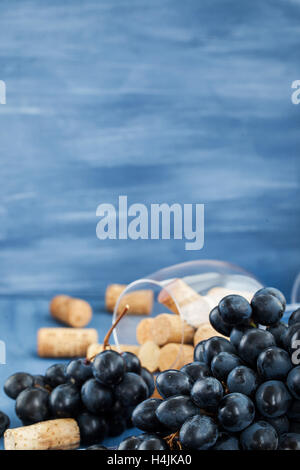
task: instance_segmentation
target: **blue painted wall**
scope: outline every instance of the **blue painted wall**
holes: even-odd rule
[[[102,296],[106,284],[112,281],[126,282],[174,263],[199,258],[218,258],[237,263],[256,274],[264,283],[279,286],[289,295],[293,280],[299,270],[300,188],[300,108],[291,103],[291,82],[299,78],[300,2],[293,0],[237,1],[117,0],[22,0],[0,0],[0,78],[7,83],[7,105],[0,105],[0,294],[50,294],[57,291]],[[96,237],[96,206],[102,202],[117,203],[118,194],[127,194],[129,202],[206,203],[205,248],[199,252],[187,252],[182,241],[99,241]]]

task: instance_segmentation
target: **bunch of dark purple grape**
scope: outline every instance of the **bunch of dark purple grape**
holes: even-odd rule
[[[224,337],[213,337],[198,344],[194,352],[194,362],[186,365],[180,370],[169,370],[162,372],[157,376],[156,385],[162,399],[150,398],[139,404],[132,413],[132,423],[145,433],[128,438],[120,444],[119,449],[165,449],[167,444],[176,448],[203,450],[251,450],[300,449],[300,366],[300,317],[300,308],[291,315],[288,326],[280,321],[285,310],[286,302],[282,293],[275,288],[263,288],[255,294],[250,304],[245,298],[237,295],[230,295],[222,299],[219,304],[210,314],[210,323]]]
[[[33,376],[27,373],[15,373],[7,379],[4,386],[5,393],[10,397],[16,400],[15,407],[16,414],[25,425],[31,424],[55,418],[73,418],[77,420],[80,430],[81,444],[100,444],[105,436],[118,436],[128,427],[132,427],[131,418],[132,409],[144,400],[151,396],[154,390],[154,382],[152,374],[146,369],[142,367],[137,356],[129,352],[118,353],[109,349],[97,355],[92,363],[82,359],[76,359],[67,364],[54,364],[47,369],[44,376]],[[8,426],[7,420],[3,418],[3,428]]]

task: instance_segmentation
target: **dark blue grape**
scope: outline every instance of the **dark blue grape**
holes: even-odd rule
[[[247,396],[240,393],[232,393],[227,395],[221,400],[218,411],[218,418],[219,422],[223,427],[226,431],[233,432],[237,432],[241,431],[247,427],[251,424],[254,418],[255,414],[255,408],[253,403],[251,399]]]
[[[278,445],[278,436],[276,430],[268,423],[264,421],[259,421],[252,424],[246,429],[241,433],[240,440],[242,446],[244,450],[276,450]]]
[[[49,393],[43,389],[31,387],[24,390],[19,394],[16,400],[15,409],[17,415],[24,424],[30,424],[43,421],[49,418],[50,415],[49,410]]]
[[[281,450],[300,450],[300,434],[292,433],[288,433],[283,435],[282,435],[279,440],[279,444],[278,449]]]
[[[230,325],[223,320],[220,314],[218,307],[216,307],[210,312],[209,319],[211,324],[214,329],[221,334],[225,336],[230,336],[231,331],[232,329],[232,325]]]
[[[296,323],[300,323],[300,308],[299,308],[293,312],[289,318],[288,325],[290,326]]]
[[[132,372],[138,374],[142,373],[141,372],[141,364],[139,358],[134,354],[130,352],[123,352],[122,354],[122,358],[124,359],[126,366],[126,372]]]
[[[270,418],[264,417],[264,419],[262,420],[266,421],[273,426],[276,431],[278,435],[284,434],[288,432],[289,432],[290,424],[290,423],[286,415],[282,415],[282,416],[274,418]]]
[[[255,296],[262,295],[272,295],[278,299],[280,301],[284,308],[285,310],[286,305],[286,301],[285,297],[281,291],[273,287],[265,287],[263,288],[262,288],[255,293]]]
[[[210,449],[214,451],[216,450],[225,451],[235,451],[240,450],[239,439],[236,437],[225,432],[220,432],[216,444]]]
[[[93,445],[85,449],[88,451],[97,450],[108,450],[107,447],[103,446],[99,444],[95,444],[97,445]]]
[[[34,384],[34,380],[31,374],[20,372],[12,375],[5,381],[4,386],[4,391],[6,395],[13,399],[16,399],[19,394],[24,390],[27,388],[32,387]]]
[[[292,338],[296,332],[300,331],[300,321],[299,323],[295,323],[288,327],[282,336],[282,340],[284,347],[287,351],[290,351],[291,350],[292,342]]]
[[[138,405],[134,410],[132,414],[132,422],[134,426],[144,431],[149,432],[157,432],[162,431],[163,427],[156,415],[156,411],[159,405],[163,402],[161,399],[153,398],[149,398]]]
[[[156,411],[156,415],[158,419],[165,427],[171,431],[177,431],[188,418],[195,415],[199,414],[200,412],[199,408],[195,405],[189,397],[185,396],[176,396],[165,399],[159,406]]]
[[[137,450],[138,446],[141,442],[142,439],[138,436],[130,436],[121,441],[121,442],[118,447],[118,450]]]
[[[107,423],[104,417],[94,415],[88,412],[83,412],[78,415],[76,419],[80,430],[80,438],[82,444],[92,444],[97,442],[101,442],[107,434],[108,428]]]
[[[214,377],[221,381],[226,381],[227,378],[230,372],[236,367],[243,364],[242,360],[235,354],[225,352],[221,352],[216,356],[213,359],[211,363],[211,370]]]
[[[202,340],[195,346],[194,353],[194,361],[197,362],[205,362],[204,355],[204,347],[206,340]]]
[[[251,301],[252,311],[252,316],[255,323],[263,325],[268,326],[278,323],[281,319],[283,315],[285,309],[282,303],[278,298],[271,294],[265,293],[261,293],[259,294],[255,294]]]
[[[214,336],[216,337],[212,337],[205,342],[204,347],[204,362],[210,365],[213,358],[222,352],[226,352],[234,354],[236,353],[236,351],[234,347],[226,338],[220,337]]]
[[[283,337],[287,329],[288,328],[286,324],[282,322],[279,322],[275,324],[268,327],[267,326],[267,331],[268,331],[274,336],[276,344],[279,347],[284,348],[284,346]]]
[[[237,392],[251,397],[255,392],[260,382],[257,374],[251,369],[245,366],[238,366],[230,372],[227,378],[227,386],[230,393]]]
[[[155,384],[153,376],[146,368],[142,367],[141,369],[141,373],[140,374],[147,386],[149,391],[148,396],[152,396],[153,393],[155,389]]]
[[[66,378],[73,383],[79,386],[83,384],[84,382],[93,377],[92,364],[83,359],[76,359],[74,360],[73,360],[66,366],[65,373]]]
[[[203,409],[207,411],[215,411],[223,397],[224,392],[222,384],[216,378],[212,377],[208,377],[206,378],[197,380],[193,386],[191,393],[191,397],[193,401],[198,407]]]
[[[290,392],[293,396],[295,398],[300,401],[300,366],[297,367],[293,368],[289,373],[287,379],[287,385]]]
[[[53,416],[57,418],[65,418],[72,417],[76,416],[79,412],[81,408],[81,401],[80,392],[76,385],[70,383],[68,384],[63,384],[56,387],[51,393],[49,399],[50,409]]]
[[[144,435],[141,440],[136,449],[140,451],[145,450],[152,450],[159,451],[166,450],[168,449],[167,445],[163,439],[158,436],[154,434],[150,434],[148,435]]]
[[[225,297],[219,302],[218,309],[221,317],[225,323],[236,326],[242,324],[248,324],[251,318],[252,312],[251,306],[247,300],[243,297],[239,295],[232,294]]]
[[[292,401],[292,398],[287,388],[283,382],[275,380],[271,380],[265,382],[258,387],[255,398],[257,407],[260,413],[264,416],[272,418],[281,416],[287,413]]]
[[[211,371],[207,364],[203,362],[198,362],[197,361],[187,364],[181,368],[182,372],[189,376],[193,383],[194,383],[199,379],[200,379],[211,376]]]
[[[239,355],[246,363],[252,365],[250,366],[256,367],[257,363],[257,359],[260,353],[269,347],[275,346],[275,340],[272,334],[267,331],[255,328],[249,330],[244,334],[242,338],[238,349]]]
[[[245,326],[241,325],[233,328],[230,335],[230,341],[233,346],[238,350],[239,345],[243,335],[249,330],[254,327],[250,326]]]
[[[149,390],[145,382],[142,377],[132,372],[127,372],[124,376],[122,381],[116,386],[114,390],[116,399],[119,400],[124,407],[135,406],[147,398],[148,398]]]
[[[214,421],[210,417],[202,415],[197,415],[199,416],[194,416],[187,419],[182,426],[179,433],[179,439],[185,449],[205,450],[210,448],[214,446],[217,441],[218,437],[218,428]]]
[[[266,349],[258,355],[257,364],[257,369],[259,374],[263,379],[268,380],[284,380],[293,366],[290,359],[289,354],[284,350],[275,346],[273,346]]]
[[[114,402],[114,398],[111,389],[103,384],[99,383],[96,379],[90,379],[81,387],[81,397],[84,404],[88,411],[94,414],[97,414],[105,412],[112,406]]]
[[[121,415],[112,415],[108,421],[108,436],[111,437],[115,437],[120,435],[125,431],[127,427],[127,423],[125,417]]]
[[[10,420],[9,418],[4,412],[0,411],[0,438],[2,437],[5,431],[9,426],[10,424]]]
[[[115,385],[121,382],[124,376],[126,368],[126,364],[124,359],[117,351],[107,350],[102,352],[96,356],[93,362],[93,373],[96,379],[105,385],[110,386]]]
[[[156,381],[156,385],[158,392],[163,398],[167,398],[171,396],[178,395],[189,395],[192,387],[192,381],[188,375],[183,372],[178,370],[174,370],[170,369],[162,372],[157,376]]]
[[[65,375],[65,364],[59,363],[58,364],[54,364],[47,369],[45,373],[45,378],[50,387],[54,388],[59,385],[66,383],[67,379]]]

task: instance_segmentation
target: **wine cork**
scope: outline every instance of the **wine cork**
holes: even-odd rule
[[[95,356],[103,351],[103,344],[94,343],[88,346],[87,351],[86,357],[90,360]],[[139,346],[135,345],[127,345],[123,344],[119,346],[122,352],[130,352],[136,355],[138,355],[139,351]],[[117,346],[111,344],[110,348],[115,351],[119,352]]]
[[[4,439],[4,444],[5,450],[68,450],[78,448],[80,443],[80,433],[79,428],[75,420],[67,418],[69,419],[58,419],[41,422],[28,426],[5,430]]]
[[[194,328],[189,325],[185,322],[179,316],[170,314],[161,314],[154,318],[152,327],[153,339],[158,346],[162,346],[168,343],[181,343],[181,342],[192,345],[195,331]]]
[[[38,355],[41,357],[82,357],[86,356],[88,345],[98,342],[98,332],[94,329],[83,329],[75,328],[77,329],[63,328],[42,328],[38,330],[37,341],[37,345]]]
[[[160,353],[160,349],[158,345],[152,341],[146,341],[140,348],[138,355],[139,358],[142,366],[146,368],[152,373],[158,370],[158,366]]]
[[[214,307],[218,305],[219,303],[225,296],[230,295],[239,295],[245,297],[250,303],[255,292],[245,291],[236,290],[223,287],[215,287],[213,288],[212,288],[208,291],[207,296],[214,300],[215,305],[214,306]]]
[[[59,321],[70,326],[75,327],[83,327],[87,325],[91,320],[92,316],[92,309],[88,302],[81,299],[74,298],[64,295],[58,295],[51,300],[50,307],[50,312],[53,317]]]
[[[190,345],[181,345],[177,343],[169,343],[164,346],[160,349],[159,364],[159,370],[162,371],[170,369],[170,368],[175,369],[180,369],[185,365],[193,361],[194,348]]]
[[[142,320],[141,320],[137,327],[136,332],[136,337],[139,344],[143,344],[148,341],[152,341],[153,340],[153,336],[152,329],[154,319],[152,318],[146,318]]]
[[[128,314],[137,315],[148,315],[151,313],[153,306],[153,291],[149,289],[145,289],[143,290],[138,290],[125,294],[122,298],[118,307],[118,313],[122,312],[126,304],[130,305],[129,306]],[[106,308],[109,312],[113,312],[116,304],[119,297],[125,289],[127,285],[116,284],[112,284],[107,287],[105,297]]]
[[[196,328],[202,323],[208,321],[211,308],[209,300],[203,296],[200,295],[181,279],[175,279],[168,283],[165,287],[159,294],[158,301],[167,307],[174,313],[179,314],[178,308],[180,309],[180,313],[182,317],[187,323]],[[174,299],[176,299],[177,305],[175,303]]]
[[[198,328],[195,333],[194,338],[194,346],[196,346],[200,341],[209,339],[210,338],[214,336],[218,336],[223,337],[225,336],[219,333],[212,327],[210,323],[202,323]]]

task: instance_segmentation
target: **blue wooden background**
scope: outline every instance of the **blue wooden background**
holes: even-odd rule
[[[33,313],[37,311],[40,297],[48,300],[53,293],[62,292],[92,297],[101,305],[105,286],[111,282],[128,282],[169,265],[187,260],[213,258],[231,261],[251,271],[266,284],[278,286],[289,296],[294,278],[299,270],[300,188],[300,107],[291,103],[291,82],[299,78],[300,0],[253,0],[249,1],[173,0],[0,0],[0,78],[7,84],[7,105],[0,105],[0,292],[2,296],[0,335],[8,341],[11,353],[8,365],[0,368],[1,379],[11,371],[22,367],[13,351],[11,328],[26,336]],[[103,202],[116,204],[119,195],[128,195],[128,203],[205,203],[205,247],[199,252],[184,251],[184,241],[99,241],[96,237],[96,207]],[[26,326],[16,321],[27,317]],[[41,309],[41,319],[46,313],[46,307]]]

